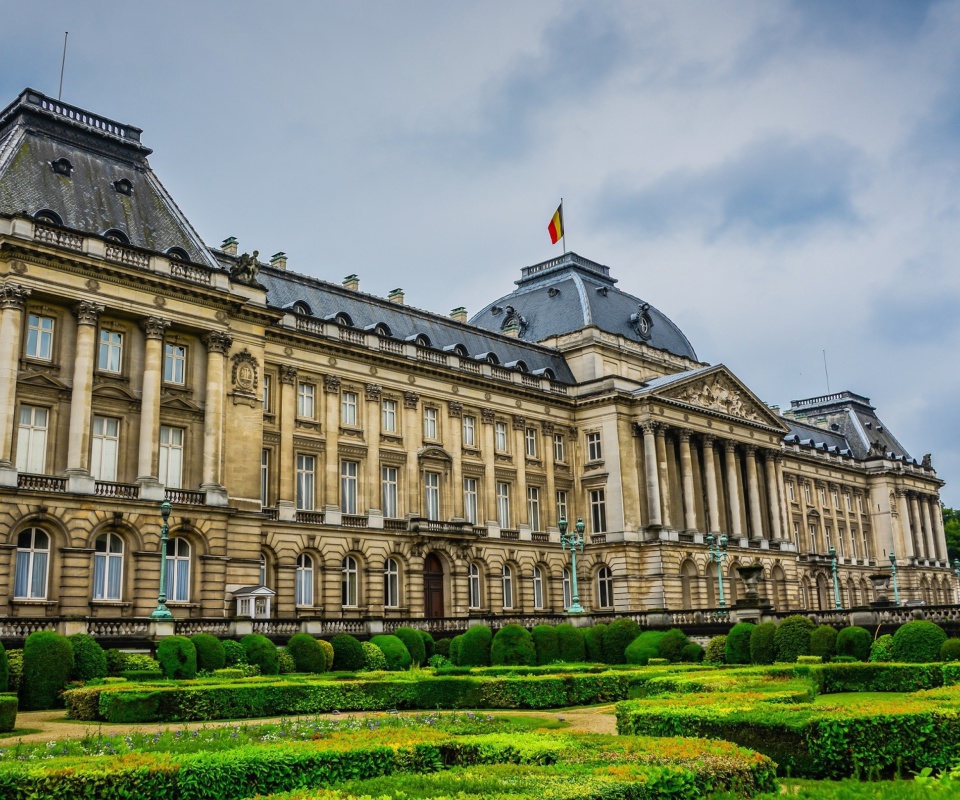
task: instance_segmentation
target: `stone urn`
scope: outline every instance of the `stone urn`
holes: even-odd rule
[[[886,593],[890,586],[891,576],[889,573],[874,573],[869,576],[876,598],[876,599],[869,604],[873,607],[886,607],[892,604]]]
[[[750,565],[738,565],[737,572],[745,587],[745,599],[749,601],[755,601],[759,600],[759,594],[757,586],[764,568],[762,564],[758,563]]]

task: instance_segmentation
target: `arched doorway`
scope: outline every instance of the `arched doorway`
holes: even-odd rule
[[[426,558],[424,564],[424,616],[430,618],[445,616],[444,607],[443,565],[437,554],[431,553]]]

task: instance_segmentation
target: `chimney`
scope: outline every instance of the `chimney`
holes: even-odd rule
[[[399,304],[404,304],[404,293],[401,288],[397,288],[389,292],[388,297],[388,301]]]
[[[467,313],[466,308],[461,306],[454,309],[450,312],[450,317],[454,320],[461,323],[467,323]]]
[[[513,338],[519,338],[520,332],[520,327],[519,322],[515,320],[510,320],[502,329],[502,333]]]
[[[274,254],[270,259],[270,265],[275,268],[285,270],[287,267],[287,257],[285,253],[281,251]]]
[[[349,290],[355,291],[359,291],[359,279],[356,274],[352,274],[345,277],[342,282],[343,287]]]
[[[224,240],[221,245],[221,250],[228,255],[234,256],[238,256],[238,240],[234,237],[230,236]]]

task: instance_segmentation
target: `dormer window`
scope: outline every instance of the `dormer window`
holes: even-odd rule
[[[406,337],[406,341],[411,341],[415,343],[417,347],[426,348],[431,347],[431,341],[427,335],[420,333]]]
[[[509,362],[504,365],[508,368],[514,369],[517,371],[522,373],[526,373],[529,371],[527,366],[525,362],[521,360],[516,360],[518,361]]]
[[[349,314],[345,312],[338,312],[328,316],[325,319],[334,323],[340,326],[353,327],[353,321]]]
[[[62,221],[59,215],[48,209],[43,209],[36,212],[34,216],[35,221],[45,224],[57,226],[62,226]]]
[[[392,330],[385,323],[379,322],[366,327],[365,330],[371,332],[380,337],[392,337]]]
[[[129,238],[122,230],[116,229],[110,229],[104,232],[103,237],[111,241],[126,245],[129,245]]]
[[[308,316],[312,314],[311,308],[306,302],[302,301],[296,301],[292,306],[293,312],[300,315],[306,315]]]
[[[461,344],[454,344],[448,345],[442,349],[446,352],[451,352],[461,358],[466,358],[468,355],[467,349]]]
[[[73,170],[73,166],[69,160],[65,158],[60,158],[50,163],[55,174],[70,177]]]
[[[133,189],[133,185],[131,181],[126,178],[121,178],[113,183],[115,190],[120,194],[127,196],[132,195]]]
[[[189,261],[189,254],[184,249],[177,247],[171,247],[166,252],[167,256],[172,260],[181,261]]]

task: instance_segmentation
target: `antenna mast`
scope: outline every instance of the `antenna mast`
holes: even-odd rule
[[[65,62],[67,47],[67,43],[68,31],[65,31],[60,77],[60,81],[58,95],[58,101],[62,100],[62,92]]]

